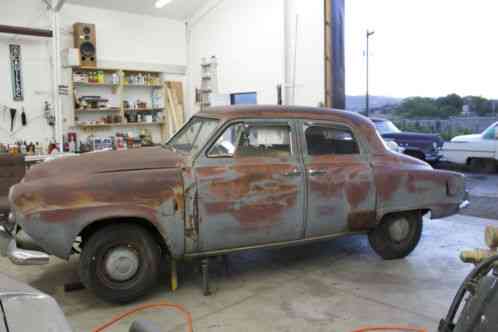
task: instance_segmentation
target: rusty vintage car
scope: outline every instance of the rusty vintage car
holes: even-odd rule
[[[161,260],[214,256],[248,249],[301,244],[352,234],[367,234],[373,249],[386,260],[406,257],[418,244],[422,231],[422,216],[430,212],[433,219],[457,213],[466,198],[463,174],[434,170],[426,163],[387,149],[371,121],[364,117],[350,112],[300,107],[256,106],[211,108],[196,115],[167,143],[159,147],[81,155],[41,164],[30,169],[21,183],[12,187],[9,197],[12,213],[3,233],[9,241],[4,252],[16,264],[44,264],[50,254],[67,260],[75,252],[75,243],[79,241],[81,281],[100,297],[109,301],[128,302],[141,296],[156,283]],[[27,233],[40,248],[37,252],[26,250],[15,240],[20,231]]]

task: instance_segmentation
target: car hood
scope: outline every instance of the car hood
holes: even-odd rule
[[[437,146],[442,146],[444,142],[440,135],[438,134],[415,133],[413,132],[402,132],[398,133],[388,133],[381,135],[385,139],[392,139],[401,142],[418,142],[423,144],[431,145],[434,141],[439,145]]]
[[[58,159],[40,164],[33,167],[27,172],[24,181],[30,181],[48,177],[67,175],[85,175],[100,173],[108,173],[139,170],[155,169],[176,168],[183,167],[186,156],[174,151],[160,147],[152,147],[150,148],[133,149],[122,151],[114,151],[90,153],[86,154]]]
[[[450,141],[453,142],[461,143],[466,142],[474,142],[482,140],[482,136],[479,134],[474,134],[472,135],[464,135],[455,137]]]
[[[402,132],[400,133],[390,133],[384,134],[381,136],[385,138],[398,139],[412,139],[421,140],[434,141],[438,141],[441,139],[440,135],[436,134],[415,133],[411,132]]]
[[[71,332],[71,328],[66,320],[62,311],[55,300],[51,297],[23,283],[21,283],[3,274],[0,274],[0,299],[2,310],[0,314],[3,318],[1,324],[7,325],[9,331],[42,331],[65,332]],[[1,326],[0,327],[1,331],[7,330]]]

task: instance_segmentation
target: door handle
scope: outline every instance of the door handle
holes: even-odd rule
[[[283,176],[290,177],[294,177],[299,176],[303,173],[297,169],[291,171],[283,174],[285,175]]]
[[[308,172],[309,175],[312,176],[322,176],[327,174],[327,171],[323,170],[318,170],[310,169]]]

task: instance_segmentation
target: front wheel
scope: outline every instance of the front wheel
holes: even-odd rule
[[[386,216],[382,221],[369,235],[369,241],[371,246],[376,253],[384,259],[388,260],[405,258],[415,249],[419,242],[421,237],[423,225],[421,213],[398,213],[392,215]]]
[[[117,303],[128,303],[141,297],[154,287],[158,279],[160,260],[160,248],[151,234],[145,229],[139,226],[130,224],[119,224],[105,227],[93,234],[84,245],[80,258],[80,267],[79,272],[82,283],[99,297],[107,301]]]

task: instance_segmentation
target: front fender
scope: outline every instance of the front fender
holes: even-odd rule
[[[48,252],[62,258],[68,258],[75,239],[85,227],[97,221],[120,218],[140,218],[153,224],[164,239],[173,256],[182,255],[184,248],[184,193],[182,177],[178,169],[158,169],[94,174],[92,176],[49,178],[24,182],[14,187],[10,198],[13,212],[15,210],[17,221],[24,230]]]
[[[76,209],[62,209],[36,212],[29,215],[16,214],[16,220],[26,233],[30,235],[46,252],[64,259],[69,258],[74,242],[84,229],[94,223],[105,220],[114,220],[119,221],[129,219],[140,219],[151,223],[163,238],[173,256],[181,256],[184,251],[183,230],[183,213],[177,209],[174,200],[166,201],[157,209],[140,206],[120,205],[110,205],[94,207],[87,207]]]

